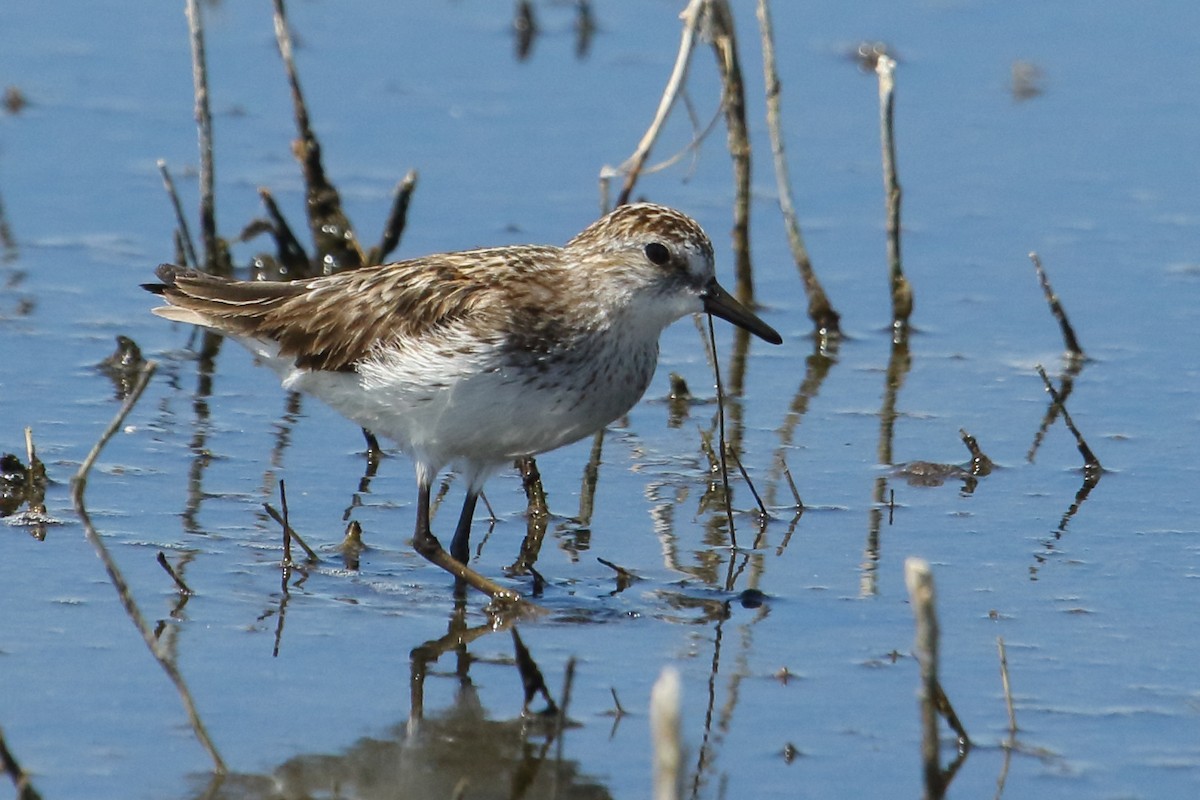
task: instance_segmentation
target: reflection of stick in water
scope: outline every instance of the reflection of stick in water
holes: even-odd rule
[[[200,718],[191,694],[183,677],[174,663],[160,652],[153,631],[147,624],[129,589],[124,577],[92,523],[86,509],[84,498],[89,472],[103,448],[120,427],[141,396],[157,366],[156,362],[148,361],[143,368],[140,377],[116,415],[87,456],[72,480],[72,497],[75,509],[83,525],[86,536],[102,561],[125,609],[152,655],[167,674],[180,696],[193,731],[212,759],[215,773],[224,774],[227,768]]]

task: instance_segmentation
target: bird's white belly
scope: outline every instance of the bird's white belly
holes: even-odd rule
[[[275,363],[286,388],[314,395],[357,424],[396,442],[401,448],[434,471],[449,463],[465,462],[476,467],[499,466],[520,456],[544,452],[587,437],[627,412],[643,395],[657,363],[657,343],[631,348],[627,341],[623,346],[600,349],[582,357],[541,369],[501,364],[491,353],[440,353],[438,358],[416,357],[411,353],[383,353],[359,366],[358,372],[313,372]]]

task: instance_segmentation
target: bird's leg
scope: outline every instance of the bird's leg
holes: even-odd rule
[[[414,549],[427,560],[445,570],[462,582],[491,597],[497,605],[513,608],[523,612],[537,609],[521,598],[517,592],[507,589],[488,579],[466,566],[463,561],[453,558],[441,545],[431,531],[429,514],[431,481],[421,475],[418,481],[417,515],[413,543]],[[478,493],[469,494],[464,510],[467,520],[467,534],[462,537],[463,550],[467,550],[470,518],[473,513],[474,500]],[[459,536],[457,532],[454,540],[457,545]]]
[[[465,565],[469,560],[469,537],[479,492],[475,490],[468,489],[464,503],[451,544],[450,552],[453,557]]]

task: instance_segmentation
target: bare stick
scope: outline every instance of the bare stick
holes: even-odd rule
[[[1002,637],[997,637],[997,645],[998,649],[1002,684],[1009,721],[1010,740],[1014,740],[1018,729],[1010,683],[1005,643]]]
[[[820,336],[835,336],[840,334],[840,316],[833,308],[816,274],[804,242],[793,201],[790,176],[781,126],[781,87],[776,66],[773,27],[767,0],[758,0],[757,13],[762,40],[764,78],[766,86],[767,123],[772,146],[779,204],[793,256],[808,298],[808,313]]]
[[[320,560],[315,552],[304,540],[277,510],[269,504],[264,504],[264,509],[273,520],[280,524],[285,532],[285,549],[287,539],[293,540],[300,545],[305,552],[310,561],[316,562]],[[291,563],[290,553],[285,553],[285,563]]]
[[[615,169],[607,167],[601,173],[602,185],[606,185],[608,178],[613,175],[625,173],[625,181],[617,200],[617,206],[626,204],[655,142],[685,82],[691,55],[694,50],[697,30],[702,16],[702,10],[709,0],[691,0],[680,16],[684,23],[675,63],[661,98],[653,120],[631,156]]]
[[[1065,423],[1075,438],[1077,447],[1085,462],[1085,470],[1100,471],[1102,466],[1075,425],[1060,396],[1049,380],[1043,368],[1040,364],[1035,367],[1044,383],[1046,391],[1050,394],[1053,402],[1060,408]]]
[[[291,272],[296,273],[293,277],[307,277],[312,269],[312,263],[302,244],[298,240],[279,208],[272,194],[268,189],[260,187],[259,193],[272,224],[271,229],[281,263]]]
[[[291,92],[298,137],[294,144],[294,153],[301,165],[306,185],[306,208],[311,233],[326,274],[346,269],[358,268],[366,261],[349,221],[342,210],[339,193],[328,180],[323,167],[320,145],[311,127],[293,56],[293,45],[286,18],[284,0],[274,0],[274,25],[277,42]]]
[[[650,724],[654,750],[654,800],[678,800],[680,793],[680,778],[682,762],[682,747],[680,729],[681,683],[678,671],[672,667],[665,667],[652,688],[650,706]]]
[[[222,271],[224,266],[220,263],[215,214],[214,167],[211,111],[209,101],[205,49],[204,28],[198,0],[186,0],[186,13],[189,26],[192,58],[195,105],[194,113],[198,128],[200,159],[199,172],[200,194],[200,218],[201,238],[205,253],[204,263],[197,262],[197,267],[210,272]]]
[[[727,0],[710,0],[708,6],[713,48],[723,83],[723,107],[726,119],[728,148],[733,162],[735,188],[734,221],[732,233],[735,260],[735,296],[744,304],[753,305],[754,297],[749,231],[750,217],[751,151],[746,121],[745,94],[732,13]]]
[[[10,777],[17,794],[17,800],[41,800],[41,796],[32,785],[30,778],[13,755],[8,746],[2,729],[0,729],[0,772],[7,773]]]
[[[178,574],[170,564],[167,559],[165,554],[161,550],[157,554],[157,562],[171,578],[175,584],[180,594],[184,596],[192,596],[194,593]]]
[[[796,508],[803,510],[804,506],[800,494],[791,474],[790,469],[782,455],[781,454],[780,459],[782,463],[782,468],[783,474],[793,495],[796,504]]]
[[[905,579],[916,623],[914,650],[920,666],[921,680],[918,695],[920,702],[922,729],[922,758],[924,773],[926,798],[941,798],[944,792],[940,761],[936,700],[938,692],[938,650],[939,628],[936,613],[933,577],[928,562],[911,556],[905,563]]]
[[[732,457],[738,469],[757,504],[761,515],[764,520],[770,519],[770,515],[749,474],[734,450],[730,450],[728,455]]]
[[[879,79],[880,112],[883,167],[886,202],[886,219],[887,249],[890,273],[893,310],[893,337],[906,338],[909,318],[913,307],[913,296],[911,287],[902,271],[900,241],[901,229],[900,216],[902,193],[897,174],[893,120],[894,116],[895,60],[885,53],[880,53],[876,62],[875,69]]]
[[[159,651],[154,633],[141,613],[120,570],[91,521],[85,506],[85,492],[89,472],[100,452],[122,424],[143,393],[157,366],[156,362],[148,361],[143,367],[138,380],[134,385],[121,408],[105,430],[72,479],[72,498],[75,509],[81,520],[87,538],[101,559],[127,614],[141,635],[151,654],[166,673],[178,692],[195,735],[212,760],[215,774],[225,774],[227,768],[201,720],[191,694],[183,677],[174,663]]]
[[[1083,360],[1087,357],[1078,342],[1073,329],[1058,297],[1051,287],[1048,277],[1036,252],[1030,252],[1029,256],[1035,268],[1041,286],[1052,313],[1059,324],[1068,356],[1073,359]]]
[[[181,241],[186,251],[189,264],[194,268],[199,268],[200,264],[177,190],[172,177],[167,167],[165,159],[158,159],[157,165],[161,175],[175,214]]]
[[[368,252],[366,264],[380,264],[397,247],[406,225],[408,209],[417,184],[418,172],[410,169],[403,179],[396,185],[392,207],[385,225],[380,243]]]

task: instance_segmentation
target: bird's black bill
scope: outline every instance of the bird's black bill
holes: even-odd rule
[[[706,312],[732,323],[746,330],[764,340],[777,345],[782,343],[782,338],[779,333],[739,302],[713,279],[700,295]]]

